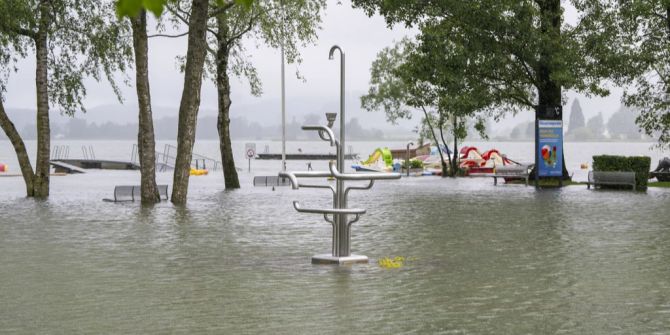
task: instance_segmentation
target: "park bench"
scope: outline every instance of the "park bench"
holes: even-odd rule
[[[253,180],[253,185],[256,186],[290,186],[291,184],[289,179],[285,177],[273,176],[255,176]]]
[[[124,185],[120,186],[115,186],[114,193],[114,199],[103,199],[104,201],[113,202],[120,202],[140,200],[141,198],[141,187],[138,185]],[[159,194],[161,200],[168,200],[168,185],[157,185],[158,190]]]
[[[507,180],[514,179],[520,180],[524,180],[527,187],[529,183],[529,172],[531,165],[508,165],[496,167],[493,174],[491,175],[494,179],[494,185],[497,185],[497,178],[503,178]]]
[[[592,184],[594,188],[598,185],[631,185],[633,190],[636,190],[636,177],[635,172],[613,171],[589,171],[587,185],[588,189]]]

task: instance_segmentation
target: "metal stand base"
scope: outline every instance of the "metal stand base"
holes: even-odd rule
[[[344,257],[340,257],[332,256],[332,254],[322,254],[318,255],[314,255],[312,258],[312,264],[336,264],[343,265],[347,264],[364,263],[368,263],[368,257],[364,255],[358,255],[352,254],[349,256]]]

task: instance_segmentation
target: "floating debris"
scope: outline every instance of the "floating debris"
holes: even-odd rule
[[[378,265],[379,263],[380,267],[389,269],[394,268],[401,268],[405,264],[406,258],[402,256],[397,256],[393,258],[387,257],[382,258],[378,260]],[[413,260],[413,258],[408,258],[407,260]]]

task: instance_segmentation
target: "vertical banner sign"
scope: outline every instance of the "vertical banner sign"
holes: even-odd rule
[[[563,156],[563,129],[561,120],[538,120],[539,135],[538,140],[538,165],[538,175],[544,177],[558,177],[562,176],[563,164],[562,158]]]

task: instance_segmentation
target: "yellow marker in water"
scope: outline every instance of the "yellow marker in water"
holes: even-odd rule
[[[399,268],[403,266],[405,261],[405,257],[401,256],[397,256],[394,258],[385,257],[383,258],[378,260],[378,264],[383,268]]]

